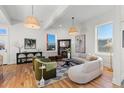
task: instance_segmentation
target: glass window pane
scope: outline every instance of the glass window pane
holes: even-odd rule
[[[0,28],[0,35],[7,35],[7,30],[3,28]]]
[[[112,48],[111,49],[112,45],[112,29],[113,31],[112,26],[113,28],[112,24],[107,24],[103,25],[97,27],[98,38],[97,36],[98,40],[98,51],[101,52],[110,52],[110,51]]]
[[[55,45],[56,47],[55,42],[55,35],[51,34],[47,34],[47,50],[55,50]]]

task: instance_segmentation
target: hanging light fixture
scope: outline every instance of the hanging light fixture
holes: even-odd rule
[[[76,35],[77,34],[77,30],[75,26],[74,25],[74,17],[72,17],[72,25],[69,29],[69,35]]]
[[[28,16],[25,21],[24,26],[28,28],[35,29],[39,29],[40,27],[40,23],[37,18],[33,15],[34,9],[33,4],[32,6],[32,16]]]

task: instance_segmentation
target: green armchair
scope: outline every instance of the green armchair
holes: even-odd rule
[[[44,58],[34,58],[33,61],[33,69],[35,73],[36,80],[39,80],[37,81],[41,80],[42,76],[42,70],[38,68],[41,67],[43,65],[45,65],[45,69],[43,69],[43,77],[45,80],[49,80],[48,79],[56,77],[56,71],[57,63],[56,62],[52,62],[48,59]]]

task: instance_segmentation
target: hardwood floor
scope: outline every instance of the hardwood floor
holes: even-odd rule
[[[19,65],[13,65],[3,66],[3,69],[1,67],[2,72],[3,71],[3,75],[1,75],[0,82],[0,87],[7,88],[25,88],[23,87],[28,88],[32,88],[36,87],[36,82],[35,77],[33,73],[32,66],[32,64],[23,64]]]
[[[35,88],[37,87],[35,78],[32,67],[32,64],[22,64],[20,65],[8,65],[1,67],[0,65],[0,87],[3,88]],[[67,78],[63,80],[57,82],[53,84],[46,86],[46,88],[108,88],[106,87],[110,88],[112,87],[115,88],[119,87],[113,84],[112,83],[112,72],[108,71],[105,67],[104,70],[103,75],[99,77],[91,82],[87,84],[77,84],[71,81]],[[2,71],[3,73],[3,74],[1,73]]]

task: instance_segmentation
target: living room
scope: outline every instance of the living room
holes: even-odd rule
[[[2,64],[0,64],[2,69],[0,75],[1,80],[0,87],[58,87],[116,87],[120,87],[124,78],[123,57],[123,30],[124,8],[123,6],[109,5],[99,5],[101,6],[93,5],[74,5],[76,6],[70,5],[15,5],[9,6],[11,5],[2,5],[0,8],[1,21],[0,26],[1,30],[0,42],[3,47],[1,48],[2,52],[0,52],[2,56]],[[80,81],[87,83],[86,85],[81,84],[70,76],[68,69],[72,68],[75,66],[80,65],[78,61],[82,61],[84,62],[85,58],[90,55],[94,57],[99,56],[102,60],[103,66],[105,70],[101,72],[97,75],[91,79],[90,79],[85,82],[85,78],[88,78],[90,75],[82,79],[82,77]],[[37,82],[34,76],[37,74],[33,71],[32,60],[36,53],[46,59],[45,60],[49,61],[48,58],[56,62],[54,66],[56,65],[60,67],[59,71],[63,73],[58,73],[56,68],[56,74],[62,74],[61,78],[57,79],[51,78],[48,80],[44,80],[44,77],[41,78],[43,76],[44,70],[47,66],[41,66],[41,70],[40,76],[41,82]],[[112,43],[111,47],[112,51],[108,50],[106,54],[104,50],[103,52],[98,51],[98,30],[97,28],[102,26],[105,24],[112,25],[111,28],[112,33],[110,36],[112,40],[108,44]],[[36,29],[32,27],[25,26],[26,22],[28,16],[35,16],[40,24],[40,28]],[[72,31],[75,35],[70,35],[71,31],[70,30],[72,25],[76,27],[76,33]],[[20,82],[17,84],[11,84],[12,80],[13,82],[17,82],[20,75]],[[22,56],[22,53],[25,58],[19,59],[18,55]],[[100,80],[99,79],[109,86],[97,82]],[[32,79],[32,76],[34,80],[29,81],[25,78]],[[62,85],[62,82],[66,82],[67,85]],[[71,60],[69,59],[75,59],[76,63]],[[101,80],[101,79],[105,77],[110,79],[105,79]],[[29,64],[27,60],[32,61]],[[21,75],[24,70],[24,73],[21,77]],[[27,57],[28,53],[31,55]],[[22,78],[25,74],[26,77]],[[82,43],[78,43],[79,40]],[[51,47],[50,44],[54,44]],[[66,72],[67,76],[64,76]],[[109,81],[109,84],[106,82]],[[82,59],[80,60],[80,56]],[[104,74],[101,76],[99,75]],[[106,36],[107,38],[107,33]],[[94,62],[89,62],[92,63]]]

